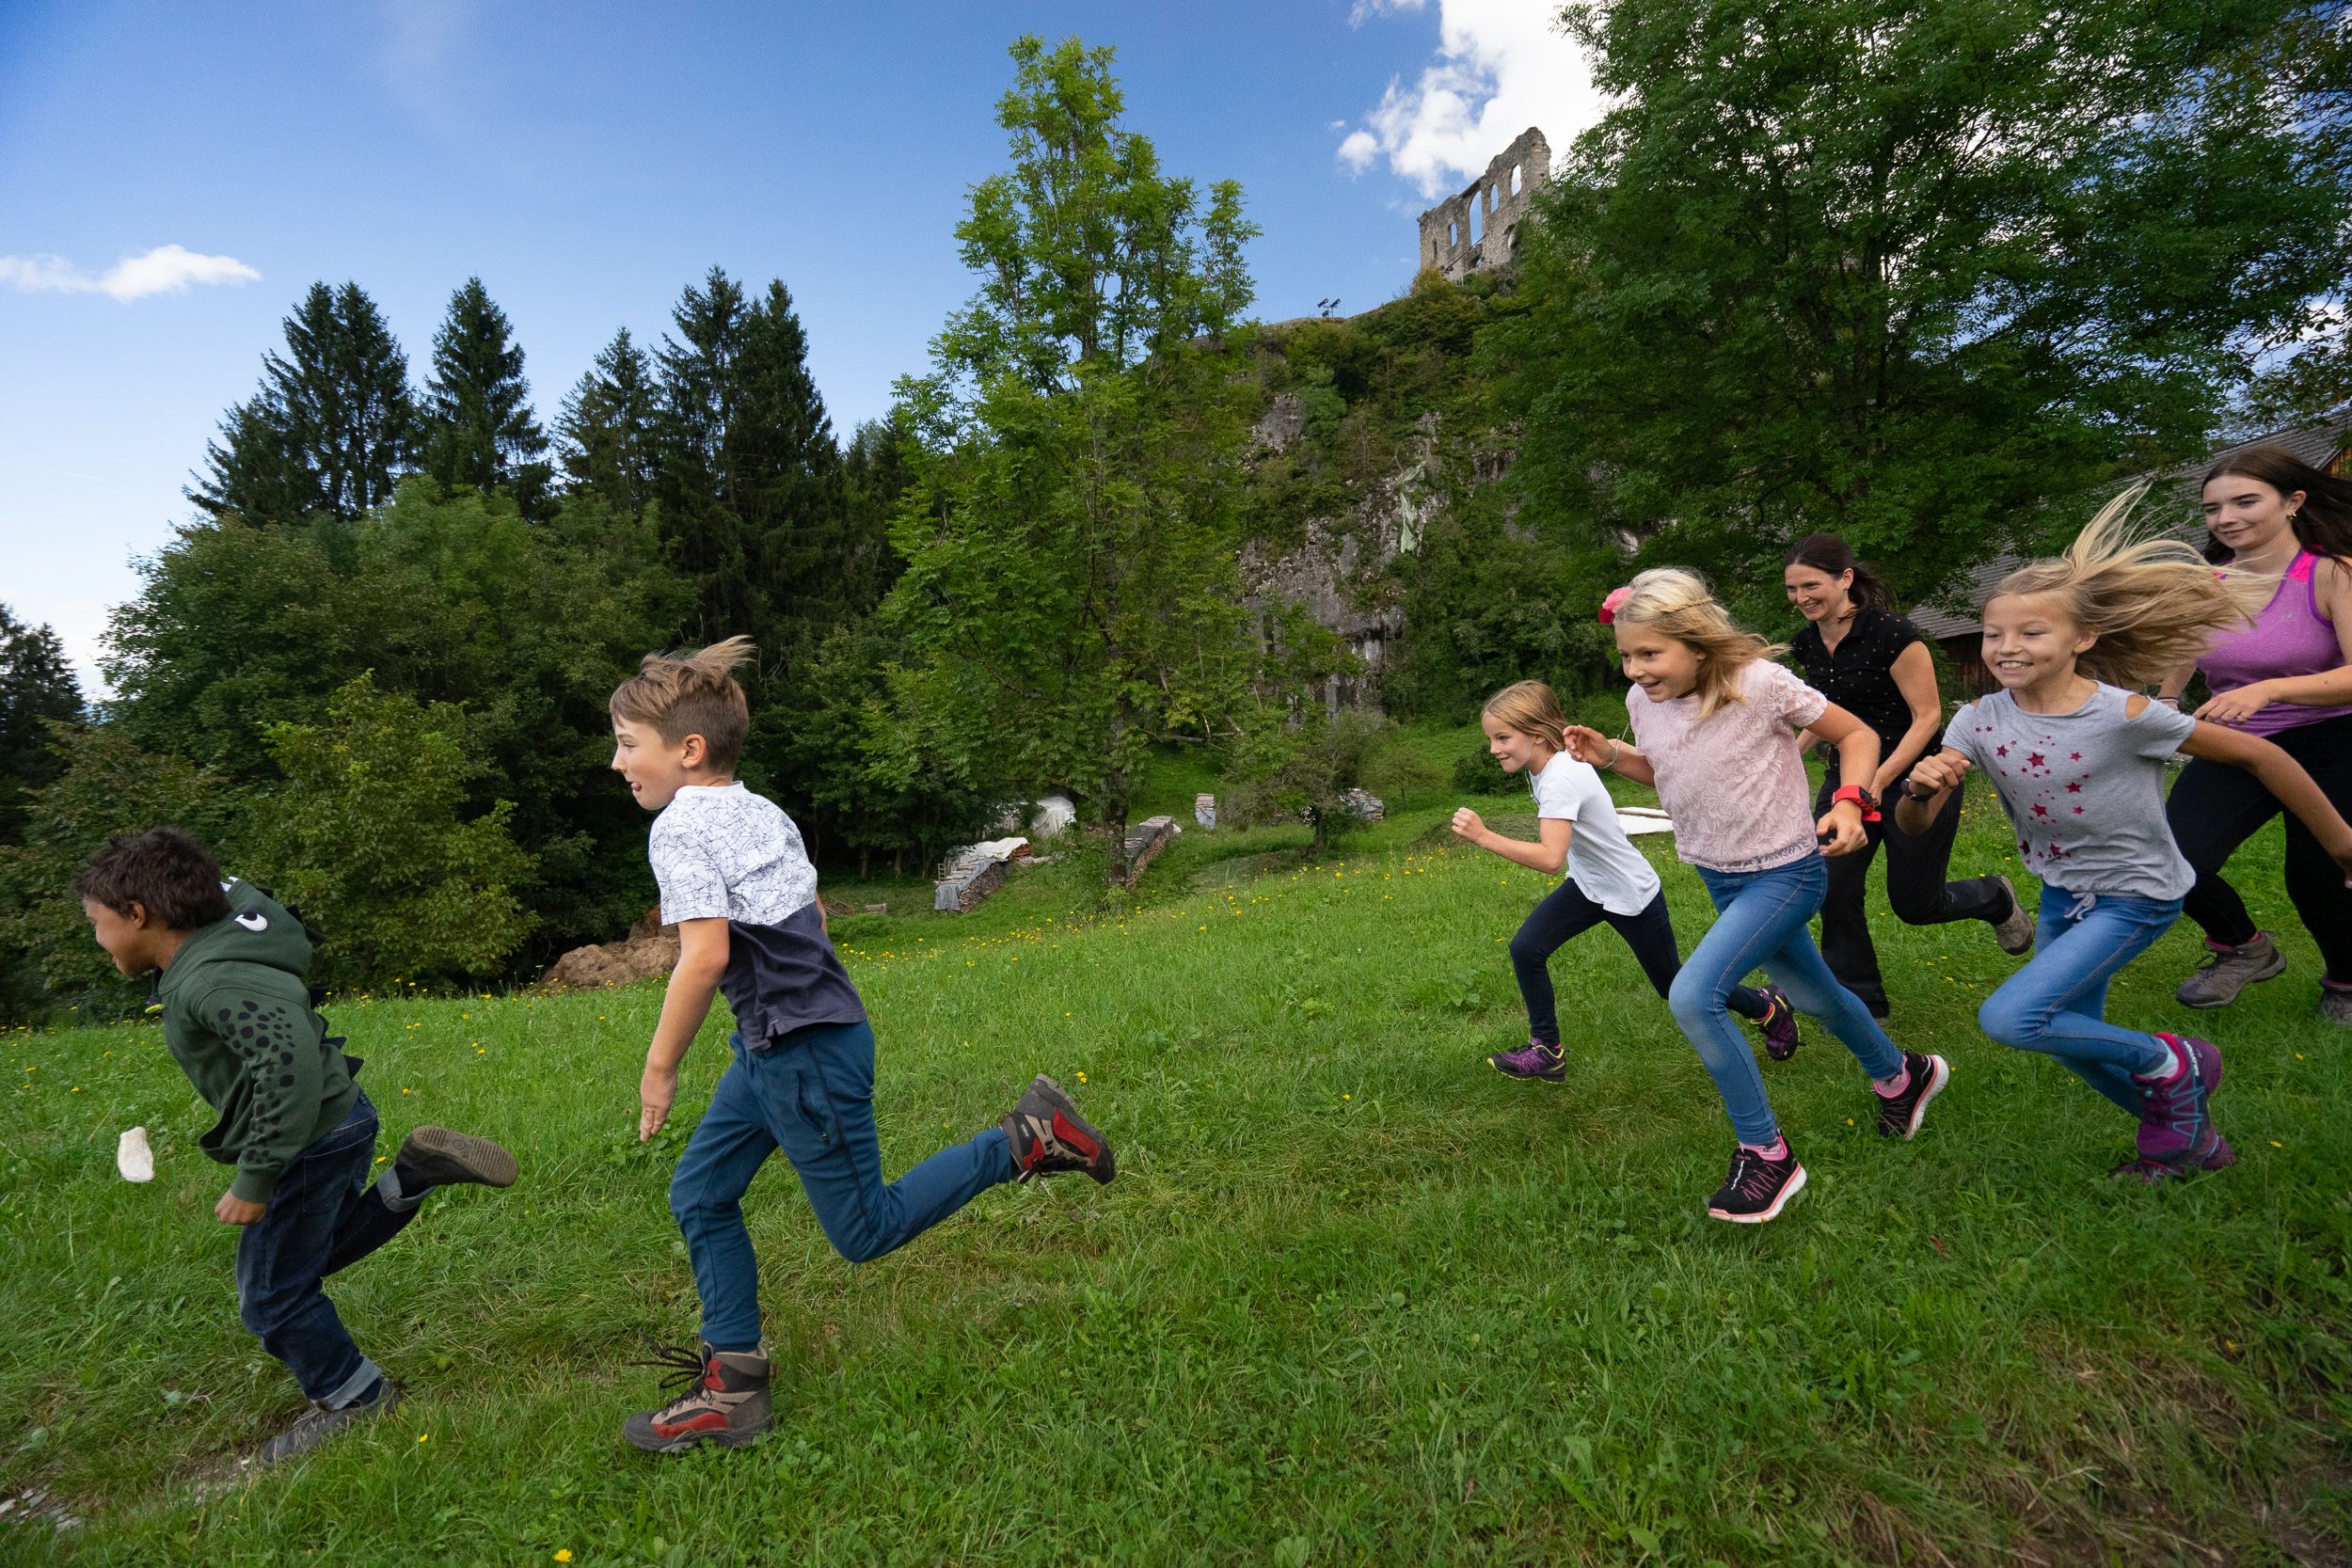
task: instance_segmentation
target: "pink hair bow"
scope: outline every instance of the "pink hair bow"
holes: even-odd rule
[[[1604,598],[1598,610],[1598,621],[1604,625],[1613,624],[1619,610],[1633,592],[1630,585],[1623,585],[1613,590]]]

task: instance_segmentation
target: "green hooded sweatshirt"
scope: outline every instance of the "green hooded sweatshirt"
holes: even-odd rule
[[[162,974],[158,986],[167,1048],[197,1091],[220,1116],[199,1144],[213,1160],[237,1167],[230,1192],[247,1202],[266,1202],[294,1156],[343,1120],[359,1094],[339,1045],[326,1042],[326,1021],[313,1011],[305,977],[313,948],[301,922],[250,885],[233,880],[224,884],[232,914],[193,932]]]

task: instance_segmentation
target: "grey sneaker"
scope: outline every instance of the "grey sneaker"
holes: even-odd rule
[[[254,1464],[266,1467],[314,1450],[336,1433],[368,1419],[385,1415],[399,1403],[400,1392],[389,1378],[380,1377],[366,1398],[337,1409],[315,1404],[286,1430],[269,1440],[254,1457]]]
[[[2025,909],[2010,878],[1996,875],[1995,879],[2009,898],[2008,913],[1992,924],[1996,942],[2004,953],[2012,956],[2021,956],[2029,952],[2034,944],[2037,925],[2036,916]]]
[[[2212,954],[2204,964],[2176,988],[2176,999],[2186,1006],[2208,1009],[2230,1006],[2248,985],[2275,978],[2285,971],[2286,960],[2268,932],[2265,931],[2236,947],[2225,947],[2207,942]]]
[[[2352,989],[2331,985],[2323,980],[2318,1013],[2323,1020],[2341,1026],[2352,1027]]]
[[[469,1183],[503,1188],[513,1185],[519,1171],[514,1154],[491,1140],[437,1126],[420,1126],[407,1134],[396,1154],[396,1164],[410,1168],[435,1186]]]

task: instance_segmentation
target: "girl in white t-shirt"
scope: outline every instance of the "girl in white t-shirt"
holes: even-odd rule
[[[1606,787],[1592,766],[1565,753],[1565,718],[1549,686],[1523,680],[1499,691],[1486,703],[1481,717],[1490,752],[1507,773],[1525,772],[1537,806],[1539,841],[1532,843],[1497,834],[1469,807],[1456,810],[1452,828],[1465,841],[1550,876],[1566,871],[1565,880],[1535,906],[1511,942],[1509,952],[1529,1017],[1530,1037],[1524,1049],[1489,1054],[1488,1064],[1510,1078],[1563,1082],[1566,1071],[1548,960],[1561,946],[1591,927],[1606,922],[1627,942],[1661,1000],[1667,997],[1681,962],[1660,878],[1629,841]],[[1793,1010],[1776,987],[1736,987],[1727,1006],[1759,1025],[1772,1056],[1785,1060],[1799,1045]]]
[[[1858,784],[1840,786],[1827,814],[1816,821],[1797,740],[1803,731],[1838,751],[1843,779],[1867,781],[1875,773],[1879,742],[1872,729],[1773,661],[1774,646],[1735,626],[1695,574],[1667,567],[1645,572],[1604,600],[1600,618],[1613,626],[1626,676],[1634,748],[1582,726],[1566,727],[1565,741],[1579,758],[1655,786],[1676,826],[1677,855],[1695,867],[1719,914],[1672,985],[1668,1004],[1722,1094],[1738,1139],[1727,1180],[1709,1202],[1710,1216],[1739,1223],[1769,1222],[1804,1184],[1805,1175],[1776,1124],[1752,1054],[1724,1006],[1738,980],[1760,963],[1799,1009],[1823,1022],[1866,1068],[1876,1090],[1880,1132],[1908,1139],[1950,1073],[1943,1057],[1898,1050],[1857,997],[1836,981],[1813,942],[1808,925],[1827,895],[1825,854],[1846,854],[1867,844],[1865,818],[1877,805]]]

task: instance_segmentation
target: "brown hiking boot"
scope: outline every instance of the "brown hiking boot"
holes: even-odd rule
[[[624,1437],[638,1449],[654,1453],[676,1453],[707,1441],[723,1448],[739,1447],[754,1441],[772,1425],[770,1359],[756,1353],[720,1353],[702,1341],[699,1355],[677,1347],[657,1348],[658,1360],[634,1364],[670,1368],[663,1391],[677,1395],[659,1410],[630,1416],[625,1423]]]
[[[1008,1136],[1018,1182],[1038,1175],[1082,1170],[1099,1183],[1107,1184],[1117,1173],[1113,1150],[1099,1131],[1079,1115],[1073,1102],[1050,1077],[1040,1074],[1000,1125]]]
[[[2207,942],[2211,955],[2207,961],[2176,988],[2176,1000],[2193,1008],[2214,1009],[2231,1005],[2247,985],[2275,978],[2285,971],[2286,961],[2268,932],[2260,930],[2253,938],[2232,948]]]

